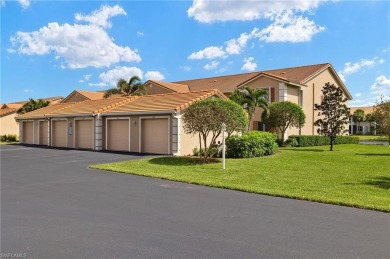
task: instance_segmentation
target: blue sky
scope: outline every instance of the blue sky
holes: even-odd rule
[[[329,62],[341,76],[354,99],[350,106],[361,106],[375,104],[383,94],[387,98],[390,94],[390,1],[325,1],[309,0],[271,1],[210,1],[206,0],[180,1],[30,1],[26,0],[10,1],[1,0],[1,103],[56,96],[66,96],[75,89],[95,91],[113,87],[119,78],[137,75],[144,81],[151,79],[173,81],[315,64]]]

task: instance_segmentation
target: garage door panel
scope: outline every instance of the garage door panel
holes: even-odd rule
[[[143,119],[142,121],[141,148],[141,152],[147,153],[164,154],[169,154],[169,142],[168,144],[169,136],[168,123],[168,119],[164,118],[159,119]]]
[[[117,120],[108,120],[107,123],[107,148],[108,150],[119,151],[129,151],[129,120],[127,119],[119,119]]]
[[[67,147],[67,121],[53,121],[52,124],[52,146],[57,147]]]
[[[28,122],[23,122],[23,143],[26,144],[34,144],[34,123],[31,121],[26,121]]]
[[[93,149],[93,121],[91,120],[77,120],[75,124],[75,148],[86,149]]]
[[[39,124],[39,145],[48,145],[48,122],[46,121],[40,121]]]

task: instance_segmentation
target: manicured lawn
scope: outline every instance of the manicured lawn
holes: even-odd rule
[[[390,139],[386,136],[374,135],[353,135],[351,136],[358,137],[360,141],[387,141]]]
[[[159,157],[147,159],[97,165],[90,166],[92,168],[153,177],[183,182],[263,194],[307,200],[390,212],[390,147],[383,146],[348,144],[350,145],[336,145],[333,152],[329,152],[329,146],[302,148],[283,148],[275,155],[266,157],[249,159],[227,159],[225,172],[221,168],[221,163],[199,164],[196,159],[187,157]]]

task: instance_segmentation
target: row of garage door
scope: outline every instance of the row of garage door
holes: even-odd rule
[[[115,151],[132,151],[144,153],[169,154],[170,139],[169,134],[169,118],[141,119],[139,135],[136,140],[139,142],[139,150],[131,150],[130,146],[130,142],[135,140],[131,135],[130,118],[123,118],[119,119],[106,119],[105,149]],[[94,121],[92,119],[88,120],[75,120],[73,125],[66,120],[51,120],[51,138],[49,139],[49,121],[40,121],[35,124],[37,127],[34,127],[34,121],[24,121],[22,129],[22,142],[26,144],[30,144],[47,145],[55,147],[70,147],[78,149],[94,149],[95,141]],[[69,146],[68,142],[68,138],[73,138],[74,146]],[[38,126],[38,133],[34,131]]]

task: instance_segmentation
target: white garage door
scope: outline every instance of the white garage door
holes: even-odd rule
[[[52,146],[57,147],[67,147],[67,121],[62,121],[58,120],[56,121],[52,121]]]
[[[39,124],[39,145],[48,145],[48,122],[46,121],[40,121]]]
[[[166,154],[169,154],[169,144],[168,142],[169,138],[168,133],[169,135],[168,126],[168,118],[162,118],[160,119],[142,119],[141,150],[142,153]]]
[[[93,149],[93,121],[91,120],[77,120],[75,123],[75,148],[80,149]]]
[[[23,143],[26,144],[34,144],[34,125],[32,121],[26,121],[28,122],[23,122]]]
[[[129,144],[130,139],[129,138],[129,119],[121,119],[115,120],[117,119],[113,120],[107,120],[107,150],[118,151],[130,151]]]

